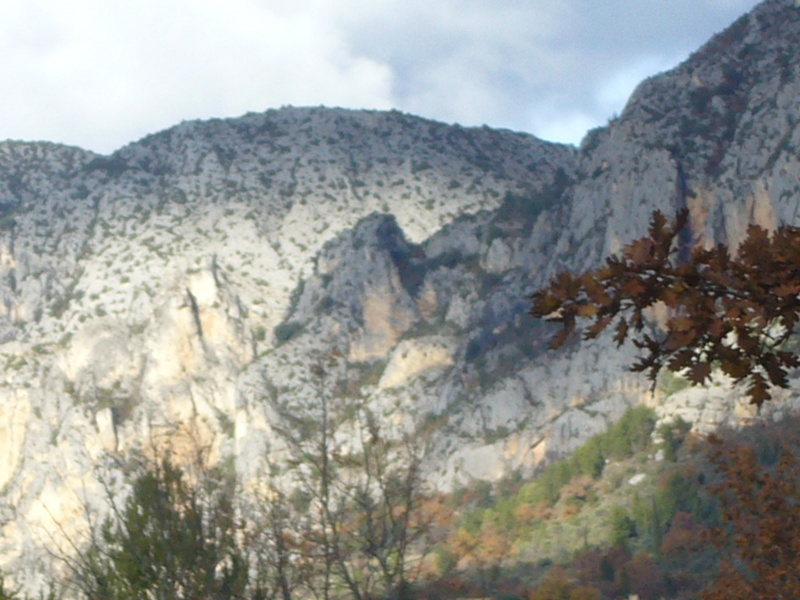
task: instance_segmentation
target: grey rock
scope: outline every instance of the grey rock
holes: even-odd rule
[[[51,562],[43,541],[85,529],[85,508],[95,515],[107,510],[100,478],[109,477],[122,498],[127,486],[118,466],[146,447],[189,461],[200,449],[207,462],[230,461],[243,479],[254,484],[280,443],[287,413],[306,411],[325,388],[362,402],[399,428],[433,420],[440,425],[426,469],[442,489],[469,478],[496,478],[514,468],[527,472],[570,452],[637,403],[651,403],[665,422],[682,415],[700,432],[753,419],[738,391],[722,380],[710,388],[654,397],[647,381],[624,370],[636,354],[630,344],[617,348],[608,335],[548,351],[550,328],[528,316],[528,295],[561,270],[581,271],[595,267],[609,254],[645,232],[651,212],[689,208],[694,244],[739,243],[751,223],[771,226],[800,220],[800,59],[800,18],[794,0],[767,0],[673,70],[642,82],[619,118],[588,134],[579,148],[550,144],[520,133],[444,125],[396,113],[290,108],[235,119],[184,123],[105,156],[52,144],[0,143],[0,566],[35,595]],[[764,413],[778,419],[799,401],[791,392]],[[336,356],[340,369],[322,377],[314,366]]]

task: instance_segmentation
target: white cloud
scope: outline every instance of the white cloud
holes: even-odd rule
[[[756,0],[741,0],[734,5],[719,6],[719,0],[674,0],[670,3],[633,0],[599,3],[586,0],[505,0],[500,2],[443,0],[432,2],[425,0],[383,0],[372,3],[371,9],[364,6],[364,0],[349,0],[348,10],[333,15],[357,50],[393,66],[396,74],[393,99],[402,110],[469,125],[488,124],[530,131],[544,138],[578,143],[588,128],[602,124],[612,115],[621,111],[633,89],[642,78],[677,64],[716,31],[731,23],[740,13],[754,5]]]
[[[756,0],[677,0],[655,3],[627,0],[605,3],[578,0],[229,0],[225,3],[190,0],[136,0],[121,4],[104,0],[6,0],[0,28],[0,77],[5,107],[0,116],[0,138],[49,139],[106,151],[185,119],[232,116],[287,104],[383,108],[395,107],[423,116],[470,125],[483,124],[527,130],[554,139],[577,141],[585,130],[621,110],[627,96],[640,78],[674,63],[754,4]]]
[[[14,22],[7,21],[0,33],[6,55],[15,59],[0,64],[0,81],[4,82],[4,104],[15,114],[0,117],[0,137],[49,138],[80,143],[105,151],[150,132],[189,118],[231,116],[282,104],[326,104],[359,107],[391,108],[391,69],[377,60],[351,54],[340,34],[308,13],[286,13],[246,0],[229,0],[224,4],[199,3],[186,0],[110,4],[102,0],[79,0],[71,3],[15,4]]]

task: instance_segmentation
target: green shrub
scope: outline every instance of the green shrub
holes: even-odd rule
[[[610,540],[612,545],[626,547],[631,537],[636,537],[637,533],[636,523],[630,516],[624,507],[618,505],[613,507],[609,516],[610,532]]]
[[[662,398],[666,398],[686,388],[690,387],[691,383],[685,378],[667,369],[662,369],[657,376],[656,389]]]
[[[274,332],[275,341],[280,344],[288,341],[298,334],[302,330],[304,326],[302,323],[295,321],[288,321],[275,327]]]
[[[620,460],[626,458],[647,447],[650,443],[656,420],[654,409],[644,406],[637,406],[628,410],[618,422],[610,427],[606,434],[606,448],[609,457]]]
[[[109,517],[98,531],[93,532],[93,545],[73,563],[77,586],[86,597],[119,600],[139,598],[240,598],[247,584],[246,560],[236,545],[234,509],[231,502],[232,482],[217,478],[217,474],[209,474],[210,492],[201,491],[202,486],[193,486],[181,469],[166,460],[149,465],[134,481],[132,492],[123,506],[117,506],[113,517]]]
[[[686,436],[691,430],[691,423],[686,422],[679,415],[673,422],[660,425],[657,432],[661,440],[663,450],[665,459],[671,461],[675,461],[677,451],[684,441]]]

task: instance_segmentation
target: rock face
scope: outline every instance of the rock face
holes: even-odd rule
[[[645,230],[651,211],[689,207],[695,244],[738,243],[749,224],[797,223],[800,206],[800,57],[800,11],[793,0],[769,0],[713,39],[678,68],[641,83],[620,118],[588,134],[580,148],[545,143],[525,134],[444,125],[397,113],[288,108],[231,120],[185,123],[104,156],[54,145],[5,142],[0,151],[0,568],[18,573],[18,582],[35,590],[50,561],[42,541],[81,529],[84,507],[103,510],[99,473],[112,471],[138,450],[171,451],[181,460],[229,461],[244,479],[254,477],[285,411],[298,410],[317,393],[313,361],[334,353],[343,358],[342,391],[390,419],[440,424],[427,469],[441,486],[470,477],[495,478],[515,467],[530,471],[542,461],[569,452],[637,402],[657,403],[665,420],[679,414],[705,428],[751,418],[730,386],[651,395],[648,382],[624,371],[634,352],[602,338],[546,352],[547,327],[527,317],[527,295],[560,270],[584,271]]]

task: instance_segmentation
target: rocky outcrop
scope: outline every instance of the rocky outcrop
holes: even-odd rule
[[[436,423],[438,428],[427,470],[440,486],[472,477],[495,478],[515,468],[530,472],[543,462],[571,451],[637,402],[653,402],[665,421],[681,415],[703,430],[752,418],[725,381],[706,390],[651,393],[648,381],[624,371],[636,350],[602,337],[587,343],[575,340],[557,352],[547,351],[548,328],[527,316],[527,296],[559,270],[587,270],[645,230],[652,210],[690,209],[693,244],[738,243],[749,224],[797,223],[799,206],[798,122],[800,21],[795,0],[768,0],[675,69],[641,83],[620,117],[588,134],[580,148],[549,144],[523,134],[445,125],[396,113],[290,108],[228,120],[185,123],[104,156],[52,144],[0,143],[0,568],[15,571],[19,583],[35,589],[50,559],[41,549],[46,540],[80,533],[86,509],[103,512],[102,474],[113,474],[117,493],[124,494],[123,464],[137,452],[173,452],[181,461],[225,462],[245,480],[253,480],[291,411],[302,411],[327,384],[342,398],[355,398],[394,423]],[[322,381],[315,366],[328,357],[341,363],[334,377]],[[791,394],[775,413],[795,402]]]
[[[234,120],[186,123],[104,156],[49,144],[0,143],[0,343],[3,373],[0,383],[0,487],[2,491],[0,562],[26,586],[37,580],[37,569],[48,561],[41,547],[56,532],[79,533],[87,505],[101,511],[104,495],[98,481],[103,468],[123,464],[137,452],[171,452],[182,462],[228,460],[244,475],[255,473],[279,417],[274,391],[284,394],[302,386],[292,367],[338,343],[355,366],[388,360],[401,340],[430,310],[414,290],[418,244],[455,218],[498,207],[506,196],[533,194],[550,185],[558,169],[573,171],[577,150],[511,132],[453,127],[400,114],[316,109],[284,109]],[[395,383],[430,371],[424,352],[413,366],[397,362]],[[319,334],[286,343],[296,322]],[[336,314],[320,327],[315,319]]]

